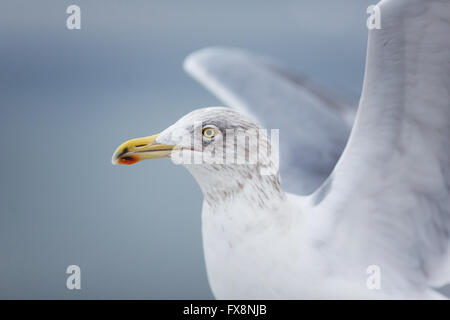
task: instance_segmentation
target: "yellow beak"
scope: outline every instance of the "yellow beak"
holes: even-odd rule
[[[114,153],[112,159],[112,164],[118,164],[131,165],[136,163],[142,160],[168,157],[171,153],[175,146],[170,145],[156,144],[155,141],[158,136],[158,134],[152,136],[140,138],[132,139],[125,142],[118,147]]]

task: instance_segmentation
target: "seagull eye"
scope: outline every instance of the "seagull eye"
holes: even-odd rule
[[[207,138],[210,139],[214,138],[217,134],[217,130],[215,128],[211,127],[204,127],[202,131],[202,135]]]

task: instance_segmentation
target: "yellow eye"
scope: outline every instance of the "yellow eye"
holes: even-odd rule
[[[212,127],[204,127],[202,131],[202,135],[207,138],[210,139],[214,138],[217,134],[218,133],[216,129]]]

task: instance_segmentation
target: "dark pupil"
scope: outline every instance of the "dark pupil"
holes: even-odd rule
[[[211,129],[209,129],[206,131],[206,135],[208,136],[212,136],[212,134],[213,134]]]

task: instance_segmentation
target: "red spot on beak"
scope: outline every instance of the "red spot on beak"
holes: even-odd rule
[[[136,163],[140,161],[139,160],[138,157],[134,156],[126,156],[118,159],[118,163],[121,164],[127,165],[131,165]]]

